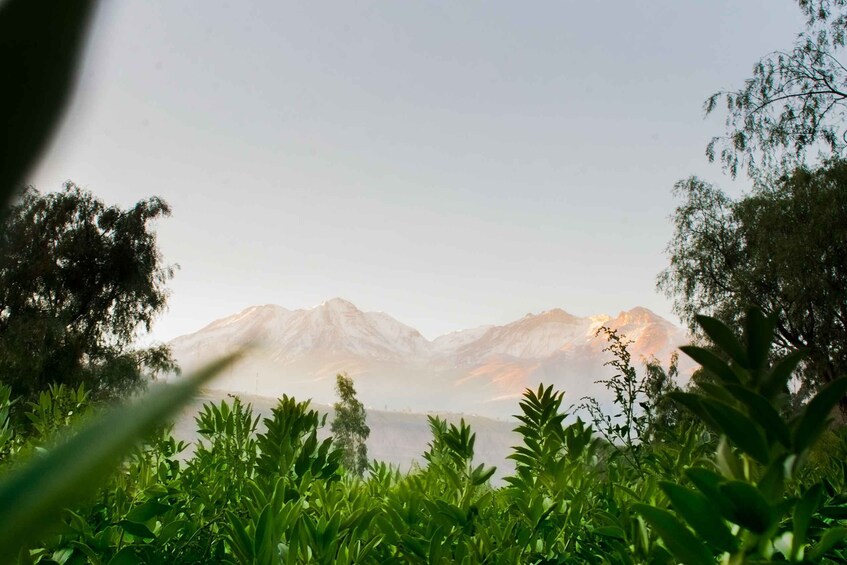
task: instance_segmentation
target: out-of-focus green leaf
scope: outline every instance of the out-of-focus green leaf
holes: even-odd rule
[[[673,483],[662,481],[660,486],[670,500],[675,510],[695,531],[700,537],[721,551],[732,552],[737,548],[736,540],[723,520],[715,504],[702,494]]]
[[[847,527],[834,527],[827,530],[816,545],[813,546],[808,556],[809,560],[813,562],[819,560],[827,552],[844,539],[847,538]]]
[[[750,365],[750,369],[759,374],[766,367],[768,359],[768,355],[773,336],[775,325],[775,318],[772,316],[768,317],[758,308],[751,308],[746,312],[745,325],[745,330],[747,345],[747,352]]]
[[[716,345],[729,355],[732,360],[742,367],[749,368],[750,364],[746,351],[735,335],[724,323],[717,319],[709,316],[698,315],[695,319],[715,345]]]
[[[760,386],[761,393],[767,397],[771,397],[786,389],[789,380],[793,372],[801,361],[807,357],[807,352],[801,349],[790,353],[776,363],[769,373],[764,379]]]
[[[709,414],[719,425],[719,430],[729,438],[733,443],[759,462],[764,464],[768,463],[770,456],[768,444],[759,427],[747,416],[735,408],[725,403],[709,398],[704,398],[702,402],[705,409]]]
[[[728,392],[724,384],[720,384],[711,382],[698,383],[699,388],[708,396],[727,404],[733,404],[736,400],[734,396]]]
[[[633,505],[633,510],[642,516],[657,532],[666,546],[677,559],[686,565],[714,565],[715,560],[708,548],[668,511],[641,504]]]
[[[794,443],[795,451],[799,452],[809,448],[823,431],[829,419],[832,410],[847,391],[847,378],[840,378],[829,383],[823,387],[805,407],[794,431]]]
[[[75,84],[77,66],[97,0],[79,0],[56,2],[49,0],[6,0],[0,3],[0,67],[4,84],[0,96],[0,215],[4,211],[11,198],[46,147],[65,109]]]
[[[149,500],[144,503],[134,508],[127,514],[126,519],[133,522],[142,523],[154,517],[162,514],[168,511],[172,507],[153,500]]]
[[[84,427],[72,438],[41,455],[36,456],[0,481],[0,561],[10,561],[27,541],[40,534],[61,515],[61,509],[85,497],[99,486],[103,477],[110,473],[123,456],[131,450],[135,442],[154,429],[192,397],[199,386],[208,381],[237,358],[240,354],[232,354],[173,384],[158,386],[137,402],[110,410]]]
[[[141,565],[142,563],[141,559],[137,556],[133,547],[127,546],[122,549],[109,561],[108,565]]]
[[[806,542],[808,531],[812,516],[822,501],[823,491],[822,486],[818,483],[809,489],[796,504],[793,514],[793,538],[790,558],[793,560],[798,556],[800,550]]]
[[[667,394],[667,397],[678,404],[688,409],[705,422],[710,427],[715,430],[720,431],[720,427],[718,423],[705,408],[702,401],[705,397],[702,395],[691,393],[674,391]]]
[[[726,383],[739,383],[738,377],[725,361],[709,350],[699,347],[690,345],[679,347],[680,350],[717,377],[722,381]]]
[[[725,518],[757,534],[765,534],[774,523],[775,516],[772,508],[757,489],[751,484],[741,481],[730,481],[719,486],[719,490],[731,504],[732,510]]]
[[[736,456],[726,436],[722,435],[719,441],[718,448],[716,452],[716,464],[726,478],[733,479],[742,479],[745,477],[743,468],[741,462]]]
[[[137,537],[147,539],[152,539],[156,537],[150,529],[144,524],[127,520],[120,520],[117,525],[121,527],[126,532]]]
[[[745,387],[738,385],[726,385],[724,388],[747,407],[749,413],[764,430],[787,448],[791,448],[791,436],[790,431],[784,420],[770,402],[763,396]]]

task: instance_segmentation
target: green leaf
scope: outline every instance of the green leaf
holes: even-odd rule
[[[726,385],[725,389],[746,406],[751,417],[770,435],[787,448],[791,448],[791,435],[787,424],[767,398],[745,387],[738,385]]]
[[[791,551],[790,559],[795,560],[798,555],[800,550],[806,542],[808,531],[812,516],[819,506],[823,497],[823,492],[822,485],[819,483],[811,487],[796,504],[793,513],[793,541]]]
[[[668,497],[674,509],[694,530],[700,537],[720,550],[726,552],[734,552],[737,547],[736,541],[713,502],[708,499],[702,494],[673,483],[662,481],[659,485]]]
[[[658,534],[666,546],[676,558],[685,565],[714,565],[715,559],[706,546],[696,537],[675,517],[670,512],[642,504],[633,505],[633,510],[642,516]]]
[[[778,361],[761,383],[760,390],[762,394],[769,398],[781,392],[787,388],[787,384],[798,364],[807,357],[807,351],[802,349],[794,351]]]
[[[78,550],[84,554],[89,561],[90,565],[102,565],[101,556],[89,546],[87,544],[76,541],[71,541],[70,544],[73,548]]]
[[[192,375],[174,383],[157,387],[137,402],[110,410],[91,422],[65,443],[59,445],[43,455],[34,457],[5,477],[0,486],[0,560],[11,561],[26,542],[38,536],[61,515],[61,509],[70,506],[98,488],[103,480],[135,443],[154,429],[192,397],[197,388],[212,378],[236,359],[241,354],[233,354],[211,364]]]
[[[617,526],[601,526],[595,530],[595,533],[602,536],[614,538],[625,541],[626,539],[626,535],[623,529]]]
[[[705,408],[702,401],[705,397],[702,395],[690,393],[674,391],[667,394],[668,398],[693,412],[697,416],[713,429],[720,430],[720,427],[718,423]]]
[[[163,514],[172,508],[171,507],[154,500],[149,500],[144,503],[134,508],[127,514],[126,519],[127,520],[134,522],[142,523],[156,516]]]
[[[116,524],[128,533],[137,537],[147,539],[152,539],[156,537],[151,530],[144,524],[127,520],[121,520]]]
[[[721,348],[734,361],[742,367],[746,368],[750,367],[749,360],[746,352],[742,345],[730,329],[724,323],[717,319],[708,316],[698,315],[696,320],[714,344]]]
[[[719,486],[719,491],[724,495],[731,505],[731,511],[726,515],[727,519],[757,534],[764,534],[774,525],[775,519],[773,509],[758,490],[752,485],[743,481],[730,481]]]
[[[56,3],[49,0],[6,0],[0,4],[0,65],[4,80],[3,106],[0,110],[0,130],[3,140],[0,146],[0,210],[4,210],[26,175],[32,168],[47,145],[66,107],[75,83],[77,65],[86,37],[89,22],[97,4],[97,0],[78,0]]]
[[[729,438],[733,443],[760,463],[767,464],[770,458],[770,451],[766,440],[759,427],[747,416],[735,408],[725,403],[709,398],[703,398],[702,404],[711,417],[718,423],[719,430]]]
[[[847,527],[834,527],[827,530],[816,545],[812,547],[808,557],[810,561],[814,562],[819,560],[832,548],[847,537]]]
[[[753,307],[748,310],[745,321],[745,330],[747,345],[748,358],[750,365],[750,369],[757,373],[766,368],[771,343],[773,340],[773,336],[776,320],[773,316],[767,317],[759,308]]]
[[[108,565],[140,565],[142,562],[140,558],[136,555],[134,550],[130,545],[122,549],[109,561]]]
[[[486,469],[482,463],[474,469],[471,475],[471,481],[472,485],[477,486],[486,483],[493,475],[496,471],[496,467],[490,467]]]
[[[726,383],[740,383],[738,377],[725,361],[709,350],[695,346],[683,346],[678,348],[709,372],[716,376],[720,380]]]
[[[794,443],[795,451],[800,452],[810,447],[824,430],[832,410],[838,403],[847,391],[847,378],[839,378],[824,386],[805,407],[794,432]]]
[[[736,401],[735,397],[726,390],[726,385],[710,382],[698,382],[697,386],[705,393],[704,396],[711,397],[727,404],[732,404]]]
[[[718,448],[716,452],[716,464],[725,477],[732,479],[744,479],[744,471],[740,460],[736,457],[726,435],[720,437]]]

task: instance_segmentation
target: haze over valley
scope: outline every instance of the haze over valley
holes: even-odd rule
[[[603,365],[610,359],[605,336],[596,334],[601,325],[617,330],[633,342],[630,347],[634,364],[640,368],[643,360],[654,357],[667,366],[674,349],[688,341],[684,331],[646,308],[636,307],[618,314],[577,317],[559,308],[525,316],[506,325],[478,327],[454,332],[429,340],[416,330],[381,312],[365,312],[344,299],[334,298],[312,308],[292,310],[276,305],[253,306],[231,316],[217,320],[194,333],[174,339],[169,344],[181,368],[187,372],[227,352],[248,346],[246,357],[211,383],[210,389],[265,397],[292,396],[330,405],[335,399],[335,374],[345,372],[354,379],[360,400],[371,409],[411,412],[443,411],[506,418],[517,412],[519,399],[526,387],[535,388],[540,382],[566,392],[566,402],[575,404],[586,394],[606,400],[605,387],[594,382],[614,375],[612,369]]]

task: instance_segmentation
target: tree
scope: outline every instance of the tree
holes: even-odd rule
[[[52,383],[83,384],[97,397],[112,397],[138,389],[159,371],[176,369],[165,346],[137,349],[131,347],[140,326],[149,331],[155,317],[166,307],[167,292],[164,285],[173,275],[173,267],[163,266],[154,233],[149,230],[149,222],[170,213],[167,203],[155,197],[141,201],[127,210],[108,205],[69,181],[61,192],[42,194],[32,188],[25,189],[19,202],[10,209],[0,231],[0,380],[8,384],[16,395],[31,396]]]
[[[754,65],[752,77],[746,80],[743,87],[734,91],[720,91],[710,96],[704,103],[705,114],[709,115],[724,104],[727,112],[725,135],[712,138],[705,151],[710,162],[718,158],[733,177],[745,166],[751,177],[758,178],[777,168],[786,170],[803,163],[808,150],[815,148],[837,154],[847,147],[847,130],[844,125],[847,108],[847,69],[839,59],[847,41],[847,0],[797,0],[806,18],[806,27],[797,37],[792,49],[774,51],[761,59]]]
[[[741,328],[745,312],[751,304],[777,317],[775,354],[780,355],[797,348],[807,349],[809,357],[800,375],[803,393],[809,393],[847,373],[847,207],[847,161],[837,160],[812,170],[800,168],[778,180],[771,189],[761,188],[735,201],[715,187],[694,177],[677,183],[674,191],[684,200],[674,213],[675,232],[667,249],[671,265],[659,275],[658,285],[674,302],[675,311],[696,331],[695,314],[710,314],[737,329]],[[847,416],[847,402],[842,398],[841,408]]]
[[[346,469],[358,476],[362,476],[368,465],[366,441],[370,434],[370,430],[366,423],[366,412],[362,403],[357,399],[352,378],[344,374],[337,374],[336,391],[341,401],[334,403],[335,417],[331,425],[331,431],[335,439],[343,450],[343,463]]]

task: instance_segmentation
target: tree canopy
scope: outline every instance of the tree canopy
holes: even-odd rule
[[[717,188],[696,178],[678,182],[674,192],[683,199],[673,216],[675,231],[667,250],[671,265],[659,275],[659,286],[674,302],[676,312],[696,331],[696,314],[710,314],[738,328],[748,306],[755,305],[767,312],[778,314],[776,333],[777,353],[797,348],[806,348],[810,356],[801,377],[809,392],[847,373],[847,220],[847,162],[839,160],[813,170],[800,168],[776,182],[770,190],[761,189],[735,201]]]
[[[364,406],[357,398],[352,378],[344,374],[337,374],[336,391],[339,396],[339,401],[334,404],[335,417],[331,425],[331,430],[335,441],[343,451],[343,462],[346,469],[357,476],[362,476],[368,465],[366,441],[370,434],[370,429],[366,423],[366,412]]]
[[[96,396],[120,395],[144,385],[148,377],[158,371],[175,368],[167,348],[132,349],[139,328],[150,329],[154,319],[166,307],[167,293],[165,284],[173,275],[173,267],[164,265],[149,222],[171,213],[167,204],[156,196],[139,202],[127,210],[108,205],[69,181],[61,192],[42,194],[30,187],[25,190],[19,202],[10,209],[0,231],[0,379],[11,386],[15,394],[28,395],[46,388],[50,383],[86,384]]]
[[[718,159],[733,177],[744,167],[753,178],[764,176],[776,169],[786,170],[803,163],[809,149],[819,149],[825,154],[838,154],[847,147],[847,129],[843,126],[847,112],[847,70],[843,62],[843,51],[847,42],[847,0],[797,0],[806,18],[806,25],[789,50],[777,50],[765,56],[754,65],[752,75],[740,89],[716,92],[705,101],[704,108],[707,116],[722,107],[726,109],[726,130],[723,135],[714,137],[707,146],[706,154],[710,161]]]

